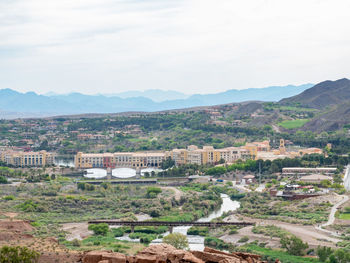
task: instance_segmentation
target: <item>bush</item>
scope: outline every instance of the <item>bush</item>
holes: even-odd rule
[[[109,230],[109,228],[108,224],[104,223],[100,223],[102,224],[92,224],[88,226],[88,229],[94,232],[94,235],[101,235],[106,236]]]
[[[5,263],[31,263],[38,262],[39,254],[39,253],[26,247],[16,246],[17,247],[2,246],[0,250],[0,262]]]
[[[115,237],[122,237],[124,234],[124,230],[121,228],[113,228],[112,231]]]
[[[168,235],[163,238],[163,242],[171,245],[178,249],[184,249],[188,248],[188,241],[186,236],[180,233],[173,233]]]
[[[150,198],[155,198],[158,194],[162,192],[161,188],[157,187],[148,187],[147,190],[147,192],[146,196]]]
[[[6,177],[2,176],[0,176],[0,184],[8,184],[9,183]]]
[[[71,242],[74,247],[80,247],[81,245],[81,241],[77,239],[73,239],[75,240],[71,240],[73,241]]]
[[[244,236],[237,241],[239,243],[244,243],[248,241],[249,239],[249,237],[245,236]]]
[[[9,201],[9,200],[13,200],[16,198],[12,195],[7,195],[9,196],[4,196],[3,199]]]
[[[286,236],[284,237],[282,237],[280,241],[281,245],[281,247],[286,249],[289,254],[297,256],[301,256],[305,254],[304,251],[309,247],[307,243],[303,243],[303,241],[295,236],[288,237]]]
[[[209,232],[209,231],[208,227],[193,227],[192,225],[192,227],[188,229],[187,234],[190,235],[194,235],[207,236]]]

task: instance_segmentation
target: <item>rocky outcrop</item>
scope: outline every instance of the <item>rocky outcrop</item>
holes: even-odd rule
[[[207,248],[203,251],[189,251],[179,250],[168,244],[160,244],[158,245],[153,245],[146,248],[134,256],[128,256],[118,253],[103,251],[92,251],[85,254],[82,259],[82,263],[264,263],[259,255],[237,252],[231,253],[227,253],[217,250],[211,248]]]
[[[125,263],[127,262],[126,257],[124,254],[114,252],[98,251],[90,251],[83,256],[82,262],[85,263]]]

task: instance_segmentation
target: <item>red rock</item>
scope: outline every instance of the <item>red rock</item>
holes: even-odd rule
[[[97,263],[102,260],[102,256],[104,252],[105,253],[104,251],[91,251],[87,253],[83,256],[82,261],[84,263]]]
[[[113,252],[115,253],[106,253],[102,254],[102,260],[108,260],[109,263],[126,263],[126,256],[124,254]]]

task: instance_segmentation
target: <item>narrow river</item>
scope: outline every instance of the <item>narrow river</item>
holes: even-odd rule
[[[221,194],[221,199],[222,197],[223,202],[219,210],[214,211],[211,213],[206,217],[201,218],[197,221],[202,222],[209,222],[213,219],[221,216],[224,212],[233,211],[234,211],[239,208],[240,204],[238,201],[233,201],[225,194]],[[204,249],[204,237],[196,235],[187,235],[187,230],[191,227],[189,226],[182,226],[178,227],[174,227],[173,232],[177,232],[186,235],[188,239],[189,244],[189,248],[192,250],[198,250],[203,251]],[[137,242],[139,240],[131,239],[127,236],[122,236],[124,237],[116,238],[120,240],[125,240],[133,242]],[[152,244],[158,243],[162,243],[162,239],[157,239],[152,241]],[[169,234],[169,232],[167,232],[162,235],[165,236]]]

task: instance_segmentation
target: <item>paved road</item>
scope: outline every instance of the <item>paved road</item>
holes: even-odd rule
[[[350,165],[347,165],[347,166],[344,178],[344,186],[346,190],[350,191]]]
[[[328,221],[325,223],[319,226],[314,227],[318,230],[325,232],[334,236],[339,236],[336,232],[323,229],[323,227],[326,227],[333,224],[335,220],[335,214],[338,208],[343,204],[349,200],[349,197],[345,195],[342,195],[343,199],[337,203],[332,207],[331,212],[329,215]]]

